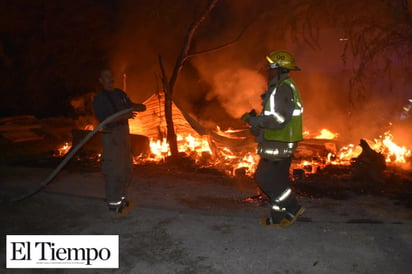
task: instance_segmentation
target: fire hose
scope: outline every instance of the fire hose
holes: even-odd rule
[[[94,128],[94,130],[89,133],[85,137],[85,138],[67,153],[64,158],[60,163],[46,179],[42,181],[40,185],[33,190],[20,196],[11,198],[7,200],[5,199],[1,200],[1,202],[15,202],[23,200],[32,196],[44,189],[56,176],[68,162],[79,150],[84,144],[88,141],[103,127],[115,119],[130,112],[134,110],[134,108],[129,108],[120,111],[108,117]]]

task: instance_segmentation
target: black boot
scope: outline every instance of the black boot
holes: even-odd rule
[[[291,194],[288,198],[288,199],[284,201],[285,215],[286,220],[287,218],[287,224],[286,222],[284,227],[285,227],[289,226],[295,223],[299,216],[301,216],[304,212],[305,208],[298,203],[294,194]]]
[[[282,227],[287,227],[295,223],[298,217],[303,214],[304,208],[300,205],[298,203],[294,194],[290,190],[281,194],[282,199],[273,199],[272,202],[271,216],[268,218],[262,219],[261,222],[262,225]]]
[[[121,200],[117,202],[109,202],[108,204],[109,210],[119,214],[122,213],[123,209],[128,207],[129,205],[129,201],[125,198],[127,197],[121,197]]]
[[[272,203],[271,207],[270,216],[271,217],[261,219],[261,224],[267,226],[283,227],[288,224],[289,221],[286,217],[286,209],[282,207],[275,203]]]

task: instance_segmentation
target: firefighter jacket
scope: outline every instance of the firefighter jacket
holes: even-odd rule
[[[249,121],[252,131],[257,135],[256,140],[258,143],[258,152],[261,157],[267,158],[273,160],[279,159],[291,156],[297,145],[298,141],[302,140],[302,116],[303,108],[298,89],[292,79],[288,77],[287,72],[270,81],[268,90],[264,95],[262,104],[263,110],[259,116],[251,117]]]

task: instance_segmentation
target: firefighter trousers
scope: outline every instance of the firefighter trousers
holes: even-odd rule
[[[274,161],[263,158],[261,158],[258,164],[256,171],[254,175],[256,182],[265,194],[272,200],[279,196],[283,191],[289,187],[289,170],[291,162],[291,157],[289,157]]]

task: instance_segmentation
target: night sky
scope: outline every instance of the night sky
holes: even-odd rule
[[[242,34],[234,43],[217,51],[195,56],[188,61],[179,75],[175,89],[175,101],[202,122],[218,124],[223,121],[235,121],[244,112],[260,107],[259,96],[265,90],[266,80],[265,55],[273,50],[284,49],[292,53],[302,71],[291,74],[300,89],[305,107],[305,124],[313,129],[321,118],[324,126],[346,126],[339,122],[358,111],[357,120],[389,120],[396,116],[396,110],[410,96],[410,72],[412,25],[410,17],[411,8],[407,1],[370,1],[325,1],[220,0],[194,37],[191,52],[198,52],[224,45]],[[110,67],[115,71],[117,87],[122,87],[122,74],[127,72],[127,92],[134,101],[140,102],[161,88],[157,55],[162,55],[169,77],[189,25],[196,20],[207,5],[208,1],[177,0],[173,1],[158,0],[140,1],[124,0],[44,1],[2,0],[0,4],[0,58],[1,84],[0,117],[28,114],[41,118],[55,116],[74,116],[69,99],[99,90],[97,79],[100,68]]]

